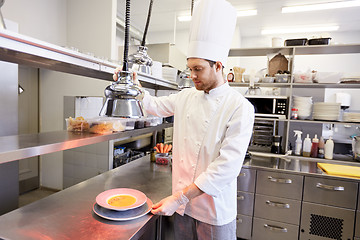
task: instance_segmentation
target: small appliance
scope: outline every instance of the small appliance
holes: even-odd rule
[[[258,117],[265,117],[270,118],[285,119],[287,115],[288,111],[288,98],[287,96],[283,96],[251,95],[245,95],[246,98],[251,102],[255,109],[255,116]]]

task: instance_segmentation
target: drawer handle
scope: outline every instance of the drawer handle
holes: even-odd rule
[[[272,176],[268,176],[268,178],[271,182],[282,183],[287,184],[291,184],[292,182],[292,180],[291,179],[277,178],[273,178]]]
[[[245,177],[246,175],[246,173],[240,173],[239,176],[241,177]]]
[[[275,207],[284,208],[288,208],[286,209],[290,208],[290,204],[278,202],[275,202],[267,200],[266,203],[267,204],[270,206]]]
[[[287,232],[287,228],[280,227],[272,225],[264,224],[264,227],[272,231],[284,232],[285,233]]]
[[[243,223],[243,220],[241,218],[237,217],[236,219],[239,223]]]
[[[237,199],[240,200],[244,200],[246,198],[243,196],[237,196]]]
[[[344,187],[342,186],[334,186],[326,185],[321,183],[317,183],[316,186],[316,187],[327,190],[336,191],[344,191]]]

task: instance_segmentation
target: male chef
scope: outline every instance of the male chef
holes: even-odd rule
[[[162,97],[152,97],[147,91],[143,100],[144,107],[148,113],[163,117],[174,116],[173,151],[172,182],[172,195],[153,205],[152,214],[172,216],[175,212],[174,225],[175,239],[181,240],[198,239],[207,239],[232,240],[236,239],[236,213],[237,177],[241,169],[252,132],[254,117],[254,110],[252,105],[237,91],[229,86],[223,75],[223,67],[226,62],[236,23],[236,11],[226,0],[199,0],[194,7],[190,32],[187,62],[195,88],[185,89],[178,93]]]

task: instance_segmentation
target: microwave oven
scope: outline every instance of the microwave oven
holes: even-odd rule
[[[287,96],[283,96],[253,95],[246,95],[245,97],[251,102],[255,109],[255,116],[258,117],[265,117],[281,119],[286,119],[286,118],[288,111],[288,104],[289,100]]]

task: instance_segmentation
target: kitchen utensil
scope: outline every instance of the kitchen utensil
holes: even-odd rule
[[[118,211],[123,211],[136,208],[142,206],[147,200],[147,198],[145,194],[135,189],[125,188],[114,188],[116,189],[111,189],[103,192],[97,195],[96,199],[96,203],[100,206],[104,208],[113,210]],[[117,196],[121,196],[121,195],[134,197],[136,200],[133,204],[126,206],[114,206],[109,204],[108,201],[111,197]]]
[[[353,158],[358,161],[360,161],[360,136],[354,136],[352,140],[352,146]]]
[[[302,46],[306,45],[307,41],[307,38],[303,38],[299,39],[289,39],[285,40],[285,46]]]
[[[118,80],[111,85],[105,88],[105,92],[106,100],[100,112],[101,116],[125,117],[136,118],[143,117],[144,115],[143,109],[141,101],[144,95],[144,90],[133,83],[132,79],[133,75],[128,69],[129,32],[130,28],[130,0],[126,0],[125,28],[124,51],[124,55],[123,66],[122,70],[118,74]]]
[[[282,150],[281,151],[281,146],[282,136],[278,135],[274,135],[273,137],[273,141],[271,149],[271,152],[276,154],[280,154]]]

